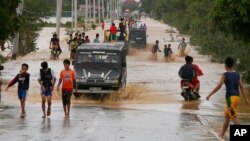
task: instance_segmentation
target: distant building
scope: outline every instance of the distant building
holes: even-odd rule
[[[130,4],[135,4],[138,3],[134,0],[126,0],[125,3]]]
[[[95,12],[92,10],[94,9],[93,5],[88,5],[88,13],[92,15],[94,14],[92,13],[95,13],[97,17],[99,8],[101,12],[103,9],[102,7],[98,7],[98,5],[95,6]],[[80,16],[85,16],[86,9],[86,5],[79,5],[78,14]]]

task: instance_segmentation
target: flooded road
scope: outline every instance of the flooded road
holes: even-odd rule
[[[184,102],[180,94],[178,71],[180,67],[184,64],[184,58],[178,56],[177,49],[179,42],[167,42],[170,38],[169,34],[164,31],[172,28],[166,25],[153,20],[148,19],[144,21],[147,25],[148,33],[149,50],[133,50],[127,59],[128,73],[126,90],[119,96],[118,100],[113,100],[112,96],[108,97],[103,101],[94,100],[87,97],[83,97],[79,99],[73,98],[72,114],[70,119],[64,119],[60,93],[54,92],[53,97],[52,116],[47,119],[41,119],[42,113],[40,105],[40,92],[37,80],[41,61],[45,60],[49,61],[49,66],[58,74],[63,67],[62,60],[69,57],[69,52],[67,49],[65,31],[61,36],[61,42],[63,51],[60,60],[50,61],[48,47],[50,36],[54,29],[45,28],[40,34],[38,41],[38,47],[40,50],[14,61],[4,64],[5,68],[2,74],[6,85],[6,82],[16,75],[22,63],[28,63],[30,66],[29,71],[31,75],[31,87],[27,101],[27,117],[24,119],[19,119],[19,103],[16,94],[16,87],[2,93],[2,98],[3,104],[10,107],[0,112],[0,136],[1,140],[61,140],[114,141],[121,140],[128,141],[136,141],[140,140],[151,141],[163,141],[167,140],[176,141],[188,141],[195,140],[199,141],[203,140],[212,141],[218,140],[217,134],[221,129],[224,118],[223,116],[225,104],[224,99],[225,88],[222,89],[209,101],[204,100],[206,96],[216,84],[224,70],[224,66],[221,64],[211,63],[207,56],[198,55],[194,48],[189,45],[187,49],[187,53],[194,57],[194,63],[199,65],[205,75],[200,78],[201,84],[201,100],[196,102]],[[160,41],[160,49],[163,50],[163,45],[170,43],[175,54],[171,60],[165,61],[163,53],[158,53],[157,59],[153,59],[151,55],[150,48],[156,39]],[[239,114],[240,120],[244,123],[250,123],[250,109],[242,103],[239,108]],[[93,40],[96,33],[103,34],[99,27],[96,31],[90,31],[86,34]],[[175,38],[179,33],[172,33]],[[178,40],[183,36],[181,35],[175,40]],[[188,42],[188,36],[185,36]],[[228,141],[228,132],[226,139]]]

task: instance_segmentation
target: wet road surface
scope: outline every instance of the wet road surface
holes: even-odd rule
[[[206,127],[199,121],[199,117],[197,115],[186,113],[182,113],[148,110],[139,110],[119,109],[95,107],[72,107],[72,114],[70,119],[63,118],[63,112],[61,107],[55,106],[53,107],[52,116],[46,119],[42,119],[40,113],[38,106],[29,106],[27,109],[27,116],[25,119],[21,119],[16,116],[19,110],[18,107],[14,107],[10,108],[5,112],[0,115],[1,124],[0,133],[1,140],[23,140],[27,141],[40,140],[49,140],[54,141],[65,140],[108,141],[116,141],[120,140],[129,141],[136,141],[140,140],[149,141],[162,141],[166,140],[177,141],[198,140],[196,141],[205,140],[216,140]]]
[[[169,29],[170,27],[153,20],[147,19],[146,23],[148,27],[149,43],[147,50],[133,50],[127,59],[128,69],[127,88],[119,97],[117,101],[113,100],[111,96],[101,102],[84,97],[78,99],[72,98],[72,112],[70,120],[63,118],[63,110],[61,104],[61,97],[60,93],[54,92],[53,96],[52,117],[45,119],[41,119],[42,113],[40,103],[40,92],[37,80],[41,61],[45,60],[49,61],[49,65],[58,75],[63,66],[61,61],[69,56],[65,40],[66,37],[62,31],[61,42],[63,51],[60,60],[53,61],[49,60],[49,52],[47,49],[51,34],[54,30],[50,28],[46,28],[40,32],[40,37],[38,40],[39,51],[13,61],[4,64],[5,68],[2,74],[5,83],[16,75],[22,63],[25,62],[30,65],[29,71],[31,74],[31,87],[27,101],[27,116],[24,120],[19,118],[19,103],[16,94],[16,87],[12,88],[8,92],[4,91],[2,96],[3,104],[10,107],[0,112],[0,140],[7,140],[74,140],[97,141],[116,141],[121,140],[136,141],[140,140],[151,141],[163,141],[167,140],[174,141],[180,141],[205,140],[214,141],[219,139],[215,135],[220,131],[223,122],[224,100],[224,96],[225,88],[221,89],[217,94],[212,97],[210,101],[205,101],[205,97],[215,85],[223,72],[224,68],[222,64],[211,63],[206,56],[201,56],[189,45],[187,49],[188,54],[194,56],[194,62],[200,66],[204,74],[201,79],[201,100],[197,102],[184,102],[180,94],[178,71],[184,61],[183,57],[178,56],[177,47],[179,42],[165,42],[170,39],[169,33],[165,33],[165,29]],[[163,59],[163,53],[159,53],[156,59],[151,56],[150,48],[155,41],[159,39],[161,51],[164,44],[171,43],[175,54],[173,58],[167,61]],[[240,120],[244,123],[250,123],[250,108],[245,106],[241,103],[239,110]],[[93,40],[96,32],[102,33],[99,27],[96,31],[90,31],[85,34],[90,36]],[[174,37],[179,33],[173,33]],[[228,141],[228,132],[226,139]]]

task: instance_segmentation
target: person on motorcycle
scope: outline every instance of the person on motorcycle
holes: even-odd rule
[[[195,94],[196,92],[198,96],[199,93],[200,87],[200,81],[198,80],[198,76],[202,76],[203,74],[202,70],[201,70],[197,64],[193,64],[193,66],[196,72],[196,74],[191,83],[192,83],[193,87],[194,86],[193,91]]]
[[[180,83],[180,84],[182,90],[184,86],[188,86],[191,91],[192,91],[194,87],[191,82],[193,82],[191,81],[195,78],[196,74],[196,71],[192,63],[193,62],[193,58],[190,56],[186,56],[185,59],[186,64],[183,65],[180,69],[178,73],[180,78],[182,79]],[[187,97],[183,95],[184,94],[182,91],[182,96],[186,99],[184,100],[187,100]]]
[[[55,57],[53,58],[58,59],[60,54],[61,54],[62,51],[60,47],[59,40],[56,33],[53,33],[53,37],[51,39],[49,48],[51,49],[51,54]]]
[[[153,55],[156,55],[158,50],[159,53],[160,52],[162,51],[159,49],[159,41],[157,39],[155,43],[157,43],[153,46],[152,51]]]

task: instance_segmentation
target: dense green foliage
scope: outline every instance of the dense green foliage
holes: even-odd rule
[[[36,43],[35,43],[38,36],[38,32],[40,29],[42,21],[42,18],[46,18],[50,13],[48,12],[50,11],[48,3],[44,3],[44,0],[24,0],[24,9],[22,15],[22,24],[19,31],[20,35],[18,51],[18,55],[24,55],[31,52],[36,50]]]
[[[42,18],[44,18],[50,14],[49,4],[44,2],[44,0],[24,0],[24,5],[22,13],[22,15],[19,15],[16,10],[20,2],[20,0],[1,0],[0,3],[0,26],[1,24],[0,33],[0,41],[2,49],[3,51],[3,45],[5,41],[6,40],[12,38],[14,38],[15,33],[19,32],[20,34],[19,42],[18,51],[17,55],[24,55],[31,52],[36,50],[35,42],[38,36],[37,30],[39,32],[42,21]]]
[[[17,30],[19,29],[21,21],[20,16],[16,14],[16,8],[18,7],[19,1],[20,0],[11,0],[13,1],[7,0],[1,0],[0,3],[0,38],[0,42],[1,50],[4,50],[3,44],[4,46],[4,41],[11,36],[14,36]]]
[[[237,65],[237,69],[243,72],[245,81],[250,83],[250,64],[249,62],[250,58],[249,54],[250,54],[250,6],[250,0],[153,0],[143,0],[142,8],[149,14],[153,17],[157,19],[161,19],[165,22],[173,26],[177,27],[181,34],[187,34],[191,35],[191,44],[198,47],[198,51],[203,54],[207,55],[211,55],[213,60],[222,62],[226,56],[231,56],[235,58],[240,60],[240,64]]]

